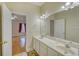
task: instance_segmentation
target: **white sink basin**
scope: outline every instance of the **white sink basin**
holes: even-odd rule
[[[56,48],[60,50],[63,54],[68,54],[73,55],[74,53],[71,48],[67,48],[64,46],[56,46]]]

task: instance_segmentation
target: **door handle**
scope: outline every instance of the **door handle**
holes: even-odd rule
[[[1,45],[8,43],[7,41],[3,41],[5,42],[0,42],[0,46]]]

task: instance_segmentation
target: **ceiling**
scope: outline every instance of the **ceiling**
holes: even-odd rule
[[[35,5],[37,6],[41,6],[46,2],[30,2],[30,3]]]

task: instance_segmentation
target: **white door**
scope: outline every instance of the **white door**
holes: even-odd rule
[[[12,30],[11,17],[11,13],[8,8],[7,8],[5,4],[3,4],[2,7],[2,41],[4,42],[8,42],[5,44],[3,44],[2,49],[3,49],[2,52],[3,56],[8,56],[12,55]]]
[[[55,37],[64,39],[65,37],[65,20],[64,19],[60,19],[58,20],[54,20],[54,35]]]

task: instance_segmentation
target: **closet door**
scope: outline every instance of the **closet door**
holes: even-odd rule
[[[2,41],[7,43],[5,44],[3,44],[2,47],[2,52],[3,56],[8,56],[12,55],[12,30],[11,17],[11,13],[5,4],[2,4]]]

